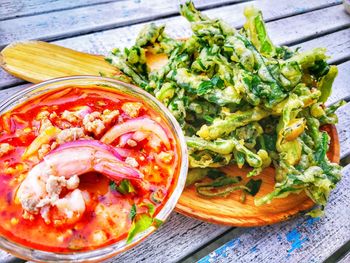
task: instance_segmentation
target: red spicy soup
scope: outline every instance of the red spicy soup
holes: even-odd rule
[[[149,107],[142,101],[108,88],[98,86],[82,87],[69,86],[42,94],[0,116],[0,234],[13,241],[29,247],[47,251],[58,252],[84,251],[104,246],[125,238],[130,241],[136,233],[139,220],[152,224],[156,224],[153,218],[160,210],[171,193],[176,183],[178,171],[179,151],[175,138],[166,123],[156,111]]]

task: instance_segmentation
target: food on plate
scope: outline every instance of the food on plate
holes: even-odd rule
[[[85,251],[104,246],[126,238],[128,243],[139,233],[151,226],[157,227],[162,222],[155,218],[174,189],[179,171],[179,147],[171,128],[161,114],[139,99],[107,87],[93,86],[67,86],[48,91],[26,101],[0,116],[0,197],[1,219],[0,233],[10,240],[32,248],[54,252]]]
[[[125,73],[124,80],[134,83],[146,90],[167,106],[180,124],[187,138],[190,168],[187,185],[194,184],[199,195],[205,197],[227,196],[233,191],[239,190],[255,195],[262,182],[252,179],[266,167],[273,165],[276,170],[274,191],[254,201],[257,206],[269,203],[275,198],[285,197],[291,193],[305,192],[322,210],[332,189],[341,178],[341,168],[338,164],[330,162],[326,155],[330,138],[325,131],[320,130],[321,125],[337,123],[336,110],[343,102],[327,107],[325,103],[331,92],[332,84],[337,74],[337,67],[327,63],[326,49],[322,48],[303,51],[273,44],[268,36],[261,12],[253,7],[247,7],[244,12],[246,21],[242,29],[237,30],[220,19],[212,19],[195,9],[192,1],[180,6],[180,13],[191,23],[192,35],[185,40],[177,40],[165,33],[165,26],[152,24],[146,25],[140,32],[133,46],[124,50],[116,49],[105,59]],[[217,169],[232,164],[241,167],[245,164],[253,169],[245,176],[252,177],[247,185],[241,185],[239,177],[230,177]],[[167,55],[167,64],[157,69],[150,69],[147,64],[148,55]]]

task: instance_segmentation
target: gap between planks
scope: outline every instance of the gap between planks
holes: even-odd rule
[[[3,37],[0,40],[0,48],[5,46],[13,42],[29,39],[33,39],[47,41],[65,39],[76,36],[104,31],[128,25],[132,25],[171,17],[178,16],[179,7],[178,2],[171,0],[153,0],[151,4],[149,1],[137,1],[129,0],[120,2],[111,2],[78,8],[60,11],[54,11],[33,16],[15,18],[1,21],[0,25]],[[253,0],[193,0],[196,6],[200,10],[213,9],[244,2],[249,2]]]
[[[2,7],[0,11],[0,21],[25,17],[30,16],[38,15],[52,12],[69,10],[77,8],[92,6],[100,4],[104,4],[119,1],[127,1],[125,0],[82,0],[66,1],[62,1],[58,2],[62,6],[52,7],[53,3],[58,1],[53,1],[39,0],[37,1],[33,0],[28,4],[23,6],[23,2],[17,1],[9,0],[7,5],[4,0],[2,2]],[[30,12],[30,4],[34,10]]]
[[[104,4],[97,6],[80,8],[70,10],[70,12],[60,11],[35,16],[11,19],[2,21],[1,24],[3,37],[0,40],[0,48],[12,42],[27,39],[35,39],[49,41],[64,39],[79,35],[84,35],[104,31],[123,26],[136,24],[167,17],[178,17],[178,4],[170,0],[162,1],[154,4],[155,8],[141,2],[137,3],[131,1],[127,7],[123,2]],[[286,14],[279,14],[268,9],[272,6],[282,5],[275,0],[270,1],[265,0],[251,2],[258,7],[265,10],[265,21],[275,20],[286,16],[290,17],[299,14],[317,11],[340,4],[341,0],[332,0],[331,2],[326,0],[311,0],[304,4],[304,8],[299,8],[298,5],[286,8],[292,10]],[[199,9],[211,8],[208,13],[219,14],[233,6],[229,2],[227,6],[220,0],[211,1],[207,0],[201,0],[197,5]],[[242,12],[245,6],[250,5],[250,2],[235,4],[233,10],[229,10],[229,14]],[[267,10],[271,15],[266,15]],[[239,14],[240,19],[243,15]],[[286,6],[283,3],[282,8]],[[238,25],[242,26],[243,22]],[[161,14],[158,10],[162,10]],[[232,2],[237,3],[237,1]]]
[[[53,0],[49,1],[41,0],[32,0],[29,5],[23,6],[19,6],[23,3],[16,1],[10,1],[6,4],[3,0],[2,4],[2,8],[0,11],[0,21],[20,18],[25,17],[38,15],[51,13],[53,12],[66,11],[84,7],[94,6],[116,2],[140,2],[143,0],[86,0],[64,1],[57,1]],[[253,1],[251,0],[216,0],[221,2],[216,3],[216,1],[211,1],[206,4],[204,8],[209,8],[217,6],[222,6],[230,4],[238,3],[246,1]],[[31,8],[34,9],[31,12]],[[149,4],[153,4],[152,2]]]
[[[342,257],[341,257],[339,262],[337,263],[349,263],[350,261],[350,250],[349,252]]]
[[[326,259],[323,263],[329,263],[338,262],[349,263],[350,261],[350,240],[347,242],[336,251],[335,252],[335,253]]]

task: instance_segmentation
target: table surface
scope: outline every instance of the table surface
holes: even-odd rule
[[[325,216],[319,219],[312,219],[304,215],[275,225],[255,228],[235,228],[205,223],[173,212],[169,220],[155,233],[135,248],[108,261],[115,262],[220,262],[350,262],[350,163],[350,124],[350,102],[338,110],[339,122],[337,126],[341,145],[341,162],[344,166],[343,178],[331,195]],[[76,0],[72,1],[46,0],[17,1],[9,0],[0,0],[0,50],[11,42],[32,39],[38,39],[48,41],[81,51],[97,54],[106,54],[114,47],[130,46],[141,27],[147,22],[166,23],[168,33],[176,37],[187,37],[190,33],[189,25],[178,13],[178,1],[170,0],[126,0],[122,1],[100,0]],[[327,48],[331,63],[338,65],[340,73],[334,84],[333,92],[327,104],[331,104],[341,99],[350,101],[350,16],[345,11],[341,0],[296,0],[292,1],[266,0],[245,2],[238,0],[194,0],[197,7],[212,17],[219,17],[238,28],[244,23],[243,12],[244,7],[253,4],[263,11],[269,33],[274,43],[307,49],[320,46]],[[15,78],[0,70],[0,101],[27,85],[24,81]],[[0,250],[0,262],[25,262],[4,252]]]

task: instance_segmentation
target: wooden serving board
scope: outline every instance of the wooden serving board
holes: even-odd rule
[[[100,73],[109,76],[122,74],[118,69],[105,62],[103,57],[79,52],[59,46],[39,41],[29,41],[10,45],[1,51],[0,64],[4,70],[15,76],[33,83],[37,83],[43,81],[54,78],[76,75],[100,75]],[[176,207],[176,211],[195,218],[209,222],[234,226],[243,226],[245,227],[267,225],[285,220],[303,211],[311,208],[315,204],[303,192],[299,194],[290,194],[287,198],[274,199],[270,204],[257,207],[254,204],[254,198],[248,195],[244,203],[240,201],[241,192],[237,191],[224,198],[203,198],[197,195],[193,186],[185,189]],[[335,126],[329,125],[322,128],[330,134],[331,142],[328,155],[331,161],[339,163],[340,156],[340,152],[338,135]],[[263,182],[259,192],[256,197],[262,196],[272,191],[275,183],[274,178],[275,173],[274,169],[269,167],[264,170],[256,179],[260,178]],[[147,55],[148,64],[153,70],[161,67],[166,63],[167,59],[164,55],[160,56]],[[249,172],[248,168],[239,169],[235,166],[222,168],[228,174],[235,176],[241,176],[244,182],[248,181],[245,175]]]
[[[209,222],[214,223],[236,226],[246,227],[267,225],[286,220],[302,211],[309,209],[314,206],[313,202],[303,191],[299,194],[291,194],[285,198],[274,199],[270,204],[259,206],[254,206],[254,197],[247,195],[244,203],[240,202],[241,191],[235,191],[225,198],[208,199],[199,197],[193,186],[184,190],[176,207],[177,211],[186,215]],[[261,197],[273,191],[275,183],[274,177],[275,173],[274,168],[270,167],[265,169],[262,173],[253,179],[262,179],[262,184],[260,190],[255,197]],[[331,161],[339,163],[340,155],[339,141],[337,131],[334,125],[328,125],[321,128],[327,131],[331,138],[331,143],[327,155]],[[243,184],[250,180],[245,175],[252,169],[244,168],[240,169],[236,166],[231,166],[221,169],[226,173],[233,176],[241,176]]]

